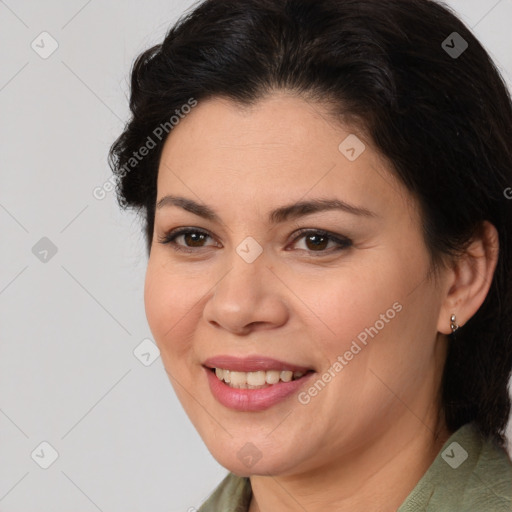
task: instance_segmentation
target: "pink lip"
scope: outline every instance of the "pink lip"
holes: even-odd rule
[[[208,359],[203,362],[203,366],[210,368],[219,368],[242,372],[261,371],[268,371],[273,370],[282,371],[286,370],[306,372],[313,369],[304,367],[259,355],[255,355],[241,358],[227,355],[220,355]]]
[[[232,388],[227,384],[217,378],[214,371],[206,367],[204,367],[211,393],[220,404],[226,407],[237,411],[250,412],[263,411],[283,401],[295,393],[310,380],[314,372],[308,373],[299,379],[288,382],[282,382],[259,389],[242,389]]]

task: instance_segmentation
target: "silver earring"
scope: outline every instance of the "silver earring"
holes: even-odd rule
[[[458,329],[459,329],[459,325],[456,322],[456,317],[453,313],[450,318],[450,326],[452,330],[452,334],[453,333]]]

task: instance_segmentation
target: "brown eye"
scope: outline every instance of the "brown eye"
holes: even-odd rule
[[[202,242],[204,242],[205,237],[209,236],[202,233],[190,232],[189,232],[181,235],[183,239],[187,245],[188,246],[196,247],[200,247]]]
[[[303,239],[306,247],[306,251],[314,253],[319,253],[321,255],[345,249],[352,245],[352,241],[345,237],[336,236],[327,232],[320,230],[308,230],[310,231],[303,232],[297,237],[293,241],[294,245],[298,240]],[[333,251],[327,249],[330,242],[334,243],[334,247],[330,246]]]
[[[188,228],[182,228],[166,234],[162,237],[159,238],[159,242],[163,244],[168,244],[172,246],[175,251],[194,252],[194,248],[201,248],[206,247],[203,243],[206,239],[212,237],[207,233],[200,230]],[[182,238],[184,244],[175,242],[178,238]]]
[[[323,250],[321,249],[326,249],[330,241],[328,237],[322,235],[314,234],[309,234],[304,237],[305,242],[309,249],[315,250],[318,249]]]

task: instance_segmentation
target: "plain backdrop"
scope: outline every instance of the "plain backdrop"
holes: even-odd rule
[[[93,198],[92,189],[103,184],[111,175],[106,159],[109,146],[121,131],[128,116],[128,77],[133,58],[151,45],[161,41],[169,26],[193,4],[189,1],[150,0],[144,1],[82,0],[0,1],[0,142],[0,231],[1,235],[0,300],[0,512],[125,512],[129,511],[184,512],[199,506],[226,474],[209,453],[179,405],[159,357],[154,358],[150,331],[144,314],[143,289],[146,256],[141,224],[134,214],[120,212],[112,191],[102,200]],[[455,0],[449,2],[491,53],[510,86],[512,73],[512,0]]]

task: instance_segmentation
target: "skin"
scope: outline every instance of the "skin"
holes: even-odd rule
[[[497,259],[497,233],[489,223],[468,250],[466,257],[442,269],[434,279],[420,226],[421,217],[414,199],[389,171],[389,165],[357,129],[333,122],[321,106],[279,91],[244,110],[228,100],[215,98],[203,101],[173,129],[164,146],[158,174],[157,201],[168,194],[179,195],[210,206],[219,214],[221,222],[208,221],[176,206],[157,208],[145,288],[146,315],[166,370],[183,407],[213,456],[220,464],[238,475],[250,476],[253,493],[250,511],[323,511],[328,507],[341,511],[396,511],[428,468],[449,436],[439,409],[439,392],[452,312],[461,326],[475,313],[487,294]],[[244,356],[259,354],[315,369],[317,379],[350,348],[352,341],[397,302],[403,307],[306,406],[294,396],[261,412],[238,412],[222,406],[211,394],[202,364],[206,358],[221,354]],[[276,225],[267,224],[267,212],[279,206],[311,198],[336,198],[373,212],[370,218],[336,210],[320,212]],[[306,235],[295,240],[299,228],[321,229],[352,240],[351,246],[335,252],[336,242],[327,240],[319,249]],[[158,239],[177,227],[197,228],[210,235],[202,240],[181,235],[174,242],[196,252],[180,253]],[[367,147],[355,161],[349,161],[337,147],[350,134],[357,134]],[[237,254],[236,247],[250,235],[264,250],[254,262],[248,263]],[[249,441],[262,457],[250,468],[236,454]]]

